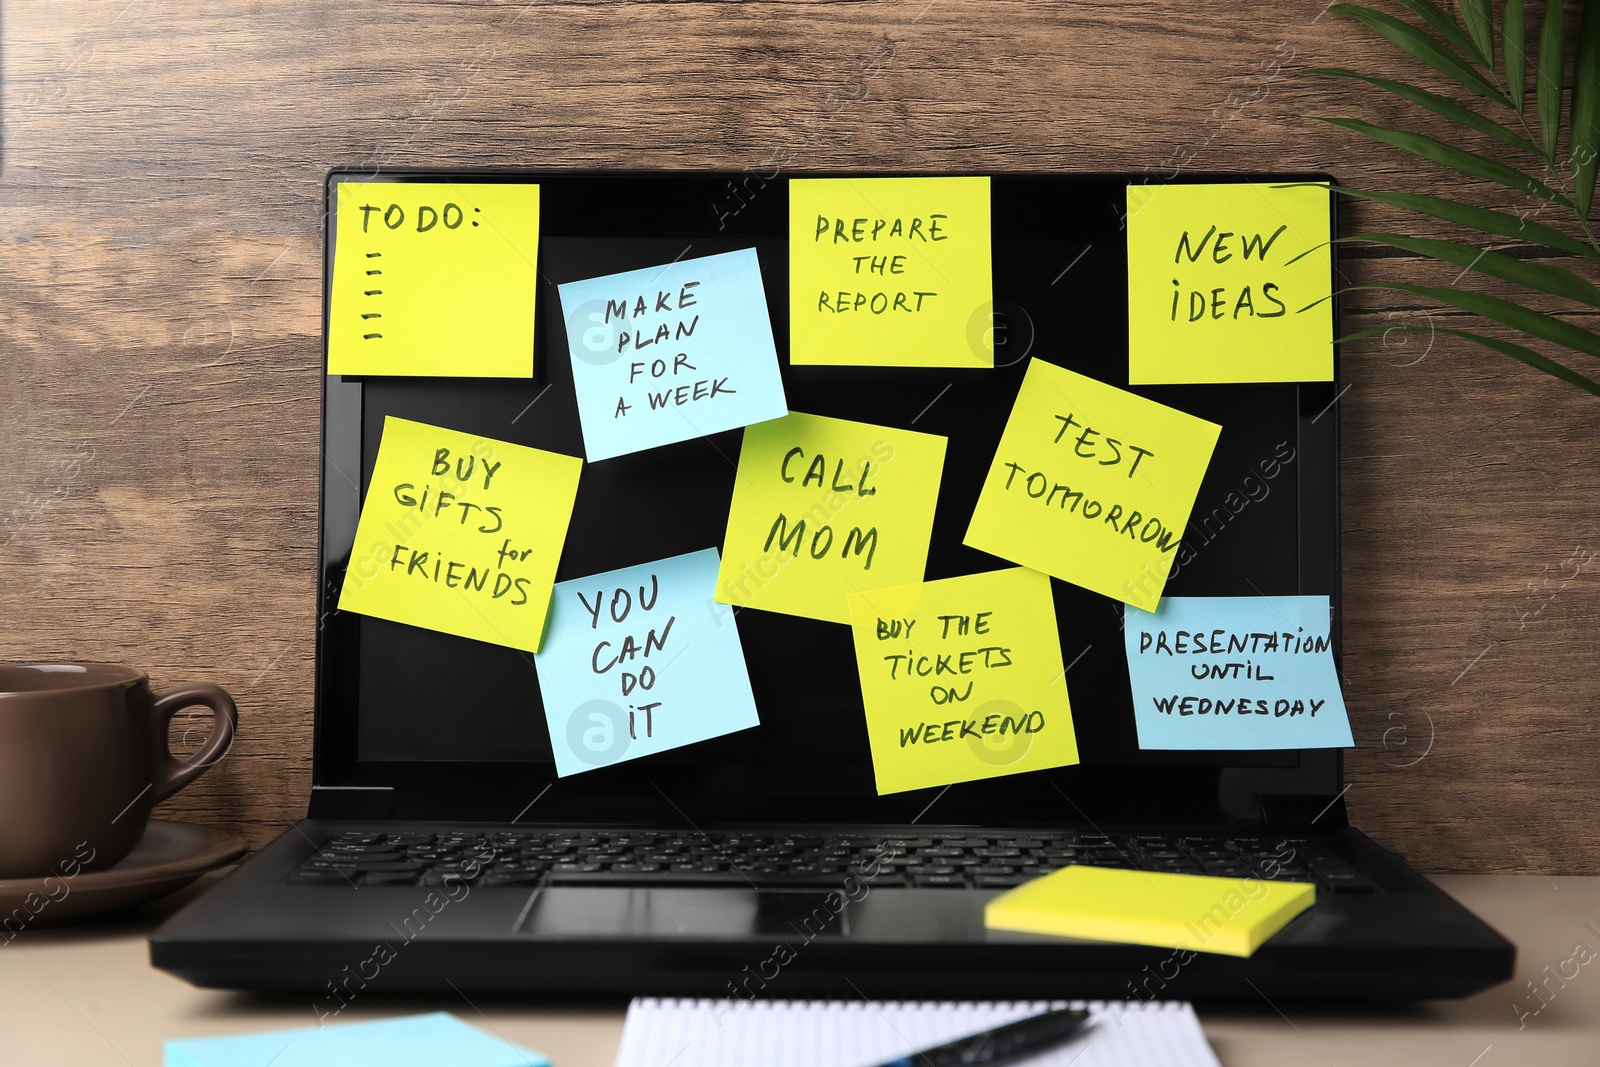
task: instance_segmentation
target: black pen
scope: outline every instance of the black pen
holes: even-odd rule
[[[1090,1018],[1089,1012],[1079,1009],[1056,1009],[889,1061],[881,1067],[974,1067],[1007,1063],[1022,1056],[1035,1054],[1051,1046],[1065,1041],[1078,1033]]]

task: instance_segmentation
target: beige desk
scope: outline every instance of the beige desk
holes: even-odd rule
[[[1516,980],[1466,1001],[1335,1009],[1283,1004],[1200,1010],[1204,1029],[1226,1067],[1306,1064],[1328,1067],[1378,1067],[1387,1063],[1449,1067],[1600,1065],[1600,877],[1450,876],[1438,882],[1519,945]],[[270,998],[199,990],[149,967],[144,934],[176,905],[171,901],[151,906],[137,917],[61,930],[29,930],[0,949],[0,1065],[153,1067],[160,1063],[162,1039],[316,1025],[310,996]],[[339,1018],[352,1021],[432,1010],[450,1010],[467,1021],[550,1056],[557,1067],[610,1067],[624,1017],[621,1003],[553,1008],[522,1000],[443,995],[423,998],[379,998],[355,1002]],[[1535,977],[1548,984],[1543,1008],[1524,983]]]

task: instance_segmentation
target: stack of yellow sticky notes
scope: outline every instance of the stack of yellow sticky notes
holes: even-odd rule
[[[1072,865],[1027,883],[987,902],[984,923],[990,929],[1129,943],[1245,957],[1314,903],[1315,888],[1312,884],[1161,873]]]

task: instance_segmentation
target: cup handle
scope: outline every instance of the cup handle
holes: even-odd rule
[[[234,737],[237,721],[237,708],[231,696],[219,686],[208,683],[190,683],[155,693],[152,708],[157,739],[157,752],[165,757],[155,773],[152,804],[172,795],[203,773],[227,752]],[[216,721],[211,734],[199,750],[182,760],[173,756],[167,736],[171,720],[180,709],[199,704],[205,705],[213,711]]]

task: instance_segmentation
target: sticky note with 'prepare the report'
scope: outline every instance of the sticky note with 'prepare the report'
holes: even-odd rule
[[[1230,183],[1133,185],[1127,187],[1129,380],[1133,384],[1228,383],[1328,381],[1333,379],[1331,224],[1330,188],[1325,184]]]
[[[988,368],[994,365],[994,341],[990,193],[989,177],[791,179],[790,183],[790,360],[798,364]]]
[[[317,1067],[550,1067],[549,1058],[482,1032],[445,1012],[369,1022],[332,1024],[314,1028],[165,1041],[162,1067]]]
[[[369,182],[340,182],[337,187],[334,263],[328,322],[328,373],[346,375],[528,378],[533,374],[540,188],[534,184]]]
[[[1315,902],[1315,886],[1309,883],[1226,878],[1073,865],[1037,878],[990,900],[985,907],[985,924],[988,929],[1134,944],[1246,957]]]

